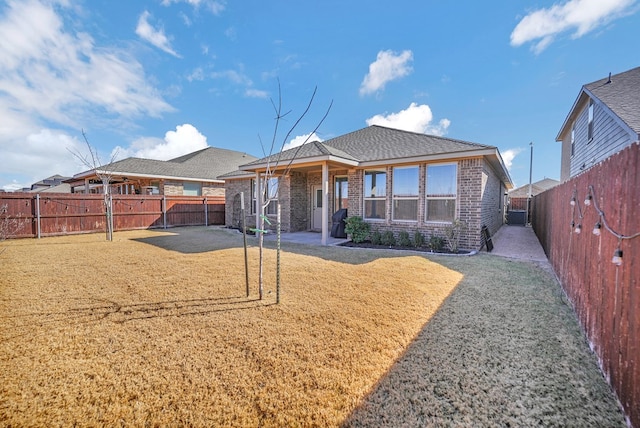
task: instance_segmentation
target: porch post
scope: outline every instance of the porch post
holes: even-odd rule
[[[328,216],[329,218],[328,209],[329,211],[328,202],[329,184],[328,163],[324,162],[322,165],[322,229],[321,227],[322,232],[321,245],[327,245],[328,241]]]

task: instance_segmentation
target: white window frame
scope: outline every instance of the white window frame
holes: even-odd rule
[[[387,195],[386,182],[388,173],[386,169],[370,169],[364,171],[363,176],[363,219],[373,221],[386,221],[386,203]],[[383,196],[375,196],[367,195],[367,192],[371,190],[365,188],[366,183],[366,179],[367,173],[384,174],[384,179],[385,191]],[[366,217],[366,205],[367,201],[378,201],[384,204],[384,216],[381,218],[370,217]]]
[[[451,224],[457,218],[459,206],[458,195],[458,180],[459,168],[457,162],[450,162],[446,163],[437,163],[427,164],[425,168],[425,208],[424,218],[426,223]],[[456,183],[455,194],[453,197],[449,196],[445,197],[435,196],[437,197],[430,197],[428,192],[429,182],[428,175],[429,171],[429,167],[445,166],[447,165],[451,165],[455,166],[455,179]],[[454,209],[453,219],[449,220],[428,220],[429,211],[428,206],[430,200],[453,200],[455,204]]]
[[[420,169],[418,165],[412,165],[408,166],[397,166],[392,168],[392,220],[400,222],[410,222],[414,223],[418,221],[418,207],[419,193]],[[397,170],[406,170],[409,169],[416,169],[416,191],[415,195],[396,195],[396,176],[395,174]],[[409,200],[416,200],[416,206],[415,219],[397,219],[395,216],[395,209],[396,201],[406,201]]]
[[[587,142],[591,142],[593,139],[594,129],[593,131],[594,124],[593,126],[594,120],[594,105],[593,100],[590,99],[588,107],[588,113],[587,111],[588,116],[587,121]]]
[[[575,123],[572,125],[570,137],[571,138],[570,143],[570,147],[571,151],[570,154],[572,158],[575,154]]]
[[[279,177],[271,177],[268,182],[263,179],[260,180],[262,184],[266,183],[268,192],[266,194],[267,198],[271,198],[277,195],[279,183]],[[257,207],[257,203],[256,180],[252,178],[251,183],[251,193],[252,197],[251,206],[251,214],[256,214],[258,211]],[[269,203],[265,209],[265,214],[268,216],[273,216],[277,214],[277,199],[272,199]],[[272,184],[275,183],[275,186]]]

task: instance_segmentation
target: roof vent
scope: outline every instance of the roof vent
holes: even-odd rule
[[[611,72],[609,72],[608,81],[605,83],[611,83]]]

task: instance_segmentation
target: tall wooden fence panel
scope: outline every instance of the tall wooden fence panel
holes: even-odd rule
[[[9,224],[7,234],[9,238],[20,238],[98,232],[106,230],[104,195],[67,194],[0,193],[0,223]],[[173,196],[151,195],[112,195],[110,202],[112,206],[114,231],[125,230],[200,225],[224,225],[225,200],[223,196]]]
[[[573,307],[589,341],[600,362],[602,371],[619,398],[632,426],[640,428],[640,144],[636,143],[565,183],[534,197],[532,221],[535,231]],[[614,253],[619,248],[622,252],[622,263],[618,265],[612,262]],[[599,236],[593,233],[594,227],[600,231]],[[617,234],[631,239],[621,239]],[[580,233],[575,232],[580,225]]]

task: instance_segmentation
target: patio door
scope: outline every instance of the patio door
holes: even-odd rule
[[[313,194],[312,201],[313,199],[312,214],[312,221],[311,228],[314,230],[322,230],[322,212],[323,194],[321,185],[316,185],[318,186],[313,186]]]

